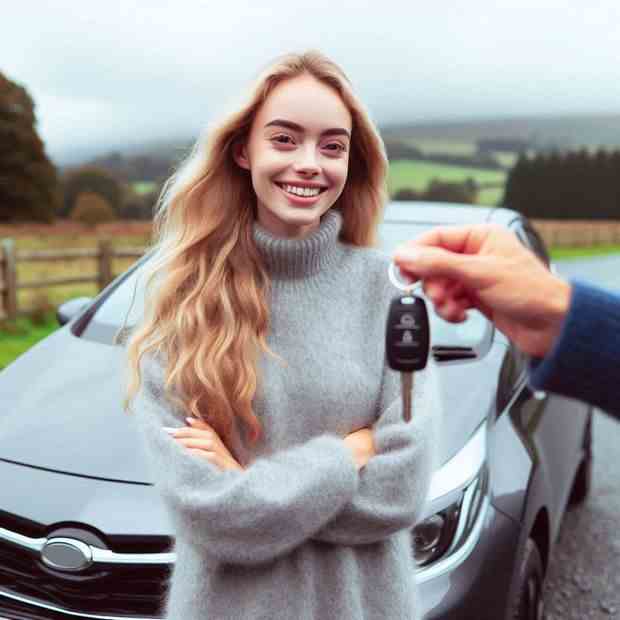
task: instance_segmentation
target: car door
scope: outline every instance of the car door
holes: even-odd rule
[[[587,406],[582,402],[542,391],[534,393],[527,387],[539,405],[535,408],[538,413],[535,425],[531,421],[526,426],[532,434],[531,439],[534,443],[551,486],[550,490],[553,500],[553,517],[558,521],[554,525],[558,525],[572,486],[575,473],[581,459],[583,436],[587,419]],[[544,242],[526,219],[518,219],[513,224],[513,229],[519,239],[540,258],[548,268],[550,263]]]

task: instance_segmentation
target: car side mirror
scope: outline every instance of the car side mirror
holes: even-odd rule
[[[63,303],[57,308],[56,315],[57,320],[60,326],[64,325],[70,321],[88,304],[94,299],[91,297],[77,297],[69,300]]]

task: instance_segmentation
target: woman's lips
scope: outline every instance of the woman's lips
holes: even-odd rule
[[[304,197],[295,195],[288,192],[276,183],[276,185],[289,200],[293,204],[299,206],[308,206],[312,205],[316,203],[325,190],[321,191],[315,196]]]

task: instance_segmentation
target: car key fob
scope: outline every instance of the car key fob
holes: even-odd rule
[[[430,330],[428,313],[424,299],[414,295],[406,294],[393,298],[389,309],[386,330],[386,353],[388,364],[393,370],[404,372],[412,372],[424,369],[427,364],[430,346]]]

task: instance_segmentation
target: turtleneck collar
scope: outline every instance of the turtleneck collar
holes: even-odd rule
[[[302,239],[292,239],[276,237],[255,221],[253,234],[256,245],[265,262],[265,266],[272,278],[298,278],[318,273],[336,262],[338,251],[338,238],[342,225],[342,215],[338,210],[332,207],[322,217],[318,228]]]

